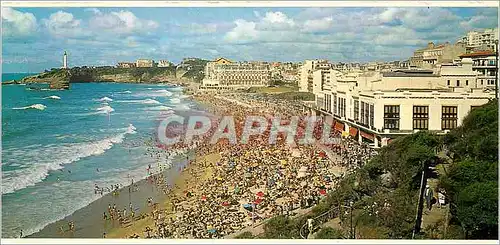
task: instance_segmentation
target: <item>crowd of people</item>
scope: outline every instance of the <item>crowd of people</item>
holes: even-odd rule
[[[211,144],[207,141],[200,140],[188,146],[175,146],[179,149],[195,149],[198,157],[213,153],[221,155],[217,162],[192,161],[193,168],[188,170],[192,180],[188,189],[177,196],[168,191],[171,202],[170,208],[166,209],[156,206],[150,209],[150,215],[154,221],[154,228],[147,226],[142,235],[147,238],[221,238],[256,224],[265,219],[278,215],[287,215],[292,216],[319,203],[334,187],[346,171],[353,171],[361,166],[376,153],[373,149],[343,137],[337,132],[332,132],[332,137],[338,138],[340,143],[320,147],[316,144],[286,144],[283,136],[279,135],[276,144],[268,144],[270,131],[268,130],[261,135],[253,136],[247,144],[232,144],[226,139],[222,139],[216,144]],[[278,115],[282,118],[305,115],[301,108],[296,102],[280,100],[268,101],[242,94],[227,95],[227,100],[211,95],[197,95],[196,99],[206,105],[208,111],[215,115],[231,115],[236,120],[235,124],[237,135],[241,135],[244,120],[247,115],[258,115],[268,118]],[[170,189],[160,178],[155,178],[153,182],[160,186]],[[158,150],[149,154],[161,155],[173,148],[162,150],[160,146]],[[212,170],[206,180],[201,177],[208,169]],[[305,124],[299,122],[300,132],[304,131]],[[127,237],[139,237],[138,233]],[[320,137],[315,130],[315,138]]]

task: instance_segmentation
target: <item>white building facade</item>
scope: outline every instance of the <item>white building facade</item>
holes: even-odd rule
[[[202,82],[200,89],[209,90],[228,90],[241,89],[253,87],[262,87],[269,86],[271,76],[268,64],[233,62],[227,59],[220,58],[212,62],[207,63],[205,70],[205,77]]]
[[[472,61],[465,59],[462,65],[456,65],[442,66],[439,72],[416,70],[404,70],[392,72],[370,72],[345,74],[340,77],[327,77],[315,79],[315,91],[316,105],[312,113],[333,116],[335,121],[334,129],[360,141],[365,142],[377,147],[387,144],[390,140],[402,135],[410,134],[422,130],[428,130],[439,134],[443,134],[459,126],[472,108],[483,105],[493,98],[496,92],[477,83],[478,74],[472,70]]]

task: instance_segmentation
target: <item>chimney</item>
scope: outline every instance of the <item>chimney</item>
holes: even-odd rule
[[[434,43],[433,42],[429,42],[427,46],[427,48],[434,48]]]

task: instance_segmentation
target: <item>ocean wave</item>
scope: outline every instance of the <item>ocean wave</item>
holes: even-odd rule
[[[147,104],[160,104],[162,103],[158,101],[153,99],[145,99],[143,100],[128,100],[118,101],[116,102],[125,103],[130,103]]]
[[[120,94],[131,94],[132,92],[128,90],[121,92],[117,92]]]
[[[160,89],[162,90],[156,90],[153,92],[159,96],[172,96],[173,94],[173,93],[165,89]]]
[[[155,107],[149,108],[146,110],[159,111],[167,111],[172,110],[172,108],[167,106],[159,106]]]
[[[177,104],[181,102],[182,101],[178,98],[171,98],[170,101],[172,103]]]
[[[111,102],[114,100],[108,97],[103,97],[99,99],[98,100],[98,101],[105,102]]]
[[[59,145],[54,144],[27,151],[20,149],[4,149],[5,156],[8,160],[9,155],[15,155],[21,151],[25,159],[15,158],[6,161],[9,165],[16,164],[26,164],[26,162],[35,163],[27,167],[11,171],[9,171],[9,176],[2,172],[2,194],[12,193],[14,192],[36,184],[42,181],[48,176],[50,171],[58,170],[64,168],[64,165],[74,162],[86,157],[100,155],[111,148],[115,144],[119,144],[123,142],[127,134],[136,134],[136,129],[131,123],[124,132],[108,138],[92,142],[75,143],[71,143]]]
[[[18,110],[35,109],[40,110],[45,110],[47,107],[45,105],[41,104],[34,104],[32,105],[24,107],[14,108],[11,109]]]
[[[52,95],[47,97],[43,98],[45,99],[52,99],[59,100],[62,98],[60,97],[55,95]]]
[[[175,87],[171,87],[167,88],[168,90],[173,91],[183,91],[183,87],[177,86],[173,86]]]
[[[97,111],[97,113],[108,113],[106,114],[113,112],[114,110],[114,108],[110,107],[112,106],[106,105],[102,107],[96,109]]]

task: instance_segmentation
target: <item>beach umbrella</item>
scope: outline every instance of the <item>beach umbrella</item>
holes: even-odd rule
[[[201,198],[202,201],[206,201],[207,199],[207,198],[204,194]]]
[[[259,198],[255,200],[254,203],[255,204],[259,204],[264,200]]]
[[[243,208],[249,211],[252,211],[252,204],[246,203],[248,204],[243,204]]]
[[[261,191],[259,191],[259,192],[255,194],[259,197],[263,197],[264,195],[265,194]]]
[[[222,203],[222,206],[229,206],[229,203],[226,201]]]
[[[327,194],[326,189],[322,189],[319,191],[320,195],[326,196]]]

